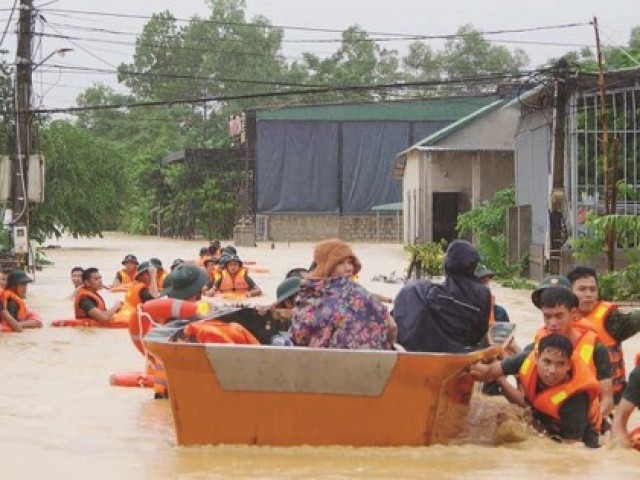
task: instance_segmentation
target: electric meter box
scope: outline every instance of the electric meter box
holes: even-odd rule
[[[24,254],[28,253],[29,247],[28,243],[27,230],[27,226],[14,226],[13,233],[14,253],[19,254]]]

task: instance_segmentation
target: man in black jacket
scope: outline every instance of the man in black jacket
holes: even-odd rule
[[[472,244],[463,240],[454,240],[447,249],[445,260],[445,280],[441,285],[422,280],[408,284],[397,295],[392,313],[398,325],[398,342],[409,351],[460,353],[470,347],[476,347],[488,330],[491,305],[491,295],[489,290],[474,274],[480,258],[478,252]]]

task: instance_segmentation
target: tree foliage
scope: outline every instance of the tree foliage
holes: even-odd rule
[[[46,177],[45,202],[35,206],[30,214],[31,236],[41,242],[47,235],[61,236],[64,232],[74,236],[96,236],[117,224],[117,218],[128,195],[127,184],[122,181],[126,168],[125,159],[109,146],[106,142],[93,138],[87,132],[64,121],[53,121],[43,132],[44,141],[43,145],[47,166]]]
[[[404,97],[403,91],[374,91],[313,93],[314,86],[351,86],[401,82],[405,80],[441,79],[497,72],[514,72],[528,61],[521,51],[510,52],[502,47],[494,47],[469,25],[461,27],[462,38],[450,41],[440,52],[423,43],[413,43],[404,59],[396,50],[385,49],[356,24],[346,29],[334,51],[323,57],[307,52],[302,53],[301,59],[287,60],[282,51],[284,32],[263,16],[248,18],[244,0],[206,0],[210,11],[205,18],[196,16],[186,23],[178,22],[170,10],[154,14],[137,37],[134,58],[118,67],[118,81],[130,89],[130,93],[123,94],[96,83],[77,98],[78,105],[88,107],[148,100],[172,101],[177,99],[194,98],[190,104],[131,109],[91,110],[77,113],[75,126],[64,130],[57,121],[47,130],[47,145],[57,162],[63,145],[49,134],[59,130],[72,142],[79,143],[87,161],[86,172],[77,160],[66,166],[49,161],[49,197],[56,208],[38,207],[39,232],[56,227],[56,234],[66,229],[75,235],[95,234],[111,223],[129,232],[154,232],[159,228],[168,234],[183,236],[219,234],[229,235],[237,214],[238,187],[242,174],[236,165],[220,172],[209,165],[163,165],[160,160],[172,151],[188,148],[223,148],[228,146],[227,117],[244,109],[289,104],[371,100]],[[69,219],[57,210],[75,200],[73,196],[53,187],[58,182],[65,184],[67,176],[85,174],[104,158],[106,151],[114,161],[126,162],[126,168],[119,169],[118,188],[127,191],[127,201],[118,203],[107,191],[102,195],[108,200],[109,212],[93,210],[95,229],[71,218],[85,219],[88,205],[70,206]],[[217,96],[232,96],[306,88],[311,92],[282,98],[245,99],[205,102],[196,99]],[[424,89],[423,94],[433,94],[436,89]],[[66,168],[80,170],[72,175]]]
[[[11,80],[12,70],[5,58],[6,51],[0,49],[0,109],[5,112],[11,111],[13,99],[13,88]],[[0,117],[0,154],[5,154],[13,151],[13,132],[14,126],[13,115],[5,114]]]
[[[521,272],[522,265],[509,266],[507,260],[507,218],[508,208],[515,205],[515,191],[513,187],[496,192],[494,196],[478,205],[469,211],[459,215],[456,229],[460,236],[472,235],[475,244],[483,257],[483,263],[500,277],[511,277]]]

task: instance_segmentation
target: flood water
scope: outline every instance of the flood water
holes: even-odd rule
[[[0,479],[44,478],[139,479],[174,478],[424,478],[555,478],[572,477],[595,478],[638,478],[640,452],[605,447],[593,451],[578,445],[560,445],[526,432],[516,419],[516,410],[501,399],[479,397],[473,401],[466,440],[447,446],[391,448],[309,447],[281,448],[238,446],[177,447],[169,402],[153,400],[151,390],[110,387],[109,376],[116,371],[141,369],[143,360],[130,341],[126,330],[55,328],[49,327],[21,334],[0,334]],[[100,267],[106,282],[111,281],[125,253],[135,253],[140,261],[156,255],[168,267],[174,258],[195,258],[201,243],[110,234],[101,239],[65,239],[46,242],[63,247],[45,251],[53,265],[35,274],[36,282],[29,287],[29,308],[40,313],[48,324],[55,319],[73,317],[69,271],[75,265]],[[290,268],[309,265],[312,255],[312,244],[276,244],[273,250],[268,244],[256,249],[238,249],[241,257],[255,259],[272,272],[253,276],[266,293],[265,302],[274,300],[276,286]],[[406,257],[400,245],[358,244],[354,247],[364,266],[360,281],[371,291],[393,295],[401,286],[369,281],[373,275],[402,271]],[[516,338],[524,346],[541,323],[540,314],[531,305],[528,292],[494,288],[498,303],[503,304],[518,327]],[[514,432],[500,435],[506,442],[496,446],[496,419],[506,417]],[[628,362],[640,348],[640,337],[625,343]],[[123,294],[104,294],[108,306]],[[631,425],[640,424],[640,414],[633,415]],[[511,442],[513,436],[524,441]]]

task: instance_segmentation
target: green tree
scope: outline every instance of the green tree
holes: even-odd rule
[[[500,277],[507,278],[520,273],[522,265],[512,267],[507,264],[507,239],[506,228],[508,207],[515,205],[515,189],[511,187],[495,193],[493,197],[483,202],[467,212],[459,215],[456,229],[460,237],[472,235],[475,244],[483,257],[483,262]]]
[[[4,112],[10,112],[13,108],[13,99],[12,70],[6,60],[5,56],[7,52],[4,50],[0,50],[0,110]],[[6,154],[14,151],[13,142],[13,130],[14,128],[13,115],[6,113],[0,116],[0,154]]]
[[[92,138],[87,132],[64,121],[59,120],[50,123],[43,131],[43,149],[47,160],[45,202],[33,207],[30,217],[31,236],[42,242],[46,236],[52,235],[58,237],[65,233],[75,236],[98,236],[106,229],[114,227],[123,203],[128,196],[127,183],[122,181],[126,166],[124,158],[113,149],[106,142]]]
[[[447,41],[444,49],[439,55],[440,64],[445,78],[454,79],[485,75],[490,75],[494,73],[518,73],[529,61],[528,57],[522,49],[515,49],[512,53],[505,47],[492,45],[480,32],[468,24],[461,27],[456,32],[458,36]],[[455,88],[470,92],[479,91],[488,87],[475,83],[470,83]],[[493,81],[490,86],[496,85]]]

